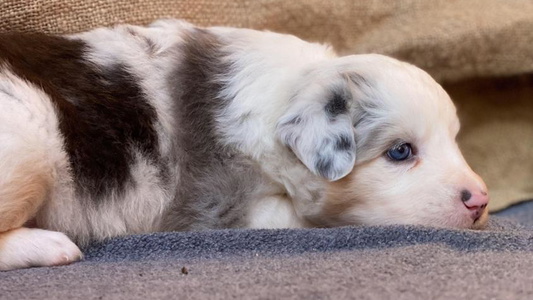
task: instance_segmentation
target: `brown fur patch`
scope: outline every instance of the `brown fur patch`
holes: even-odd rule
[[[343,224],[342,219],[343,214],[352,208],[357,201],[357,191],[353,190],[352,186],[357,168],[361,168],[368,164],[370,164],[375,160],[371,160],[355,166],[351,173],[337,181],[329,182],[327,186],[326,196],[326,200],[322,209],[322,216],[328,226],[335,226]]]
[[[335,222],[338,220],[332,220],[337,218],[344,212],[351,208],[352,204],[351,200],[350,190],[349,186],[351,181],[352,173],[351,173],[340,180],[332,182],[329,182],[327,189],[327,194],[326,201],[323,208],[322,213],[327,218],[325,219]]]
[[[0,184],[0,232],[4,232],[13,229],[21,227],[36,214],[38,210],[48,196],[52,183],[52,177],[49,170],[46,169],[41,162],[29,163],[29,162],[15,170],[9,180]]]
[[[11,231],[1,232],[0,233],[0,251],[2,251],[2,247],[3,249],[6,242],[10,237],[11,236],[17,232],[16,230],[9,230]]]

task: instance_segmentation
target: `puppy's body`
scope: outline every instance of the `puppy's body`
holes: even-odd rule
[[[66,238],[51,237],[40,242],[55,240],[61,247],[28,253],[24,263],[11,249],[28,241],[33,229],[19,228],[32,219],[39,228],[62,232],[79,244],[120,235],[167,230],[187,230],[252,227],[259,228],[405,223],[463,227],[479,226],[485,222],[487,212],[479,208],[473,218],[470,202],[475,200],[486,206],[484,184],[466,165],[453,141],[459,126],[452,103],[442,89],[418,68],[382,56],[367,55],[338,58],[326,46],[307,43],[291,36],[243,29],[221,28],[200,29],[181,21],[159,21],[148,27],[120,26],[66,37],[5,35],[0,46],[0,203],[0,241],[0,269],[66,263],[79,255]],[[390,162],[383,154],[400,141],[416,144],[418,154],[408,161]],[[425,151],[431,152],[439,147],[445,164],[431,155],[425,160]],[[386,179],[391,176],[409,177],[395,187]],[[410,197],[428,202],[424,209],[414,208]],[[66,254],[68,258],[58,261],[57,253]],[[428,179],[429,186],[416,180]],[[465,199],[465,189],[472,195]]]

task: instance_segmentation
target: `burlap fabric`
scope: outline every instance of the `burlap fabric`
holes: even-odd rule
[[[389,55],[411,62],[431,73],[438,80],[449,83],[445,85],[458,104],[464,126],[459,140],[467,158],[477,172],[485,178],[491,190],[493,209],[499,209],[512,202],[533,197],[533,89],[529,77],[515,77],[533,71],[533,0],[408,0],[398,1],[344,0],[233,0],[69,0],[0,0],[0,30],[43,31],[53,33],[71,33],[119,23],[146,24],[156,19],[166,17],[182,18],[202,26],[221,25],[266,29],[294,34],[308,40],[331,43],[342,54],[375,52]],[[507,80],[468,80],[477,77],[489,77],[515,76]]]

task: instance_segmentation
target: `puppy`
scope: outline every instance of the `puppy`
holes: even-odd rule
[[[359,224],[414,224],[462,228],[480,228],[487,222],[487,187],[465,162],[455,141],[460,126],[453,103],[443,89],[423,71],[411,65],[378,54],[337,57],[328,46],[305,42],[293,36],[243,29],[217,27],[202,29],[181,21],[163,20],[146,27],[122,26],[66,36],[2,34],[0,47],[0,270],[37,266],[63,265],[80,259],[79,245],[116,236],[160,231],[244,228],[317,227]]]

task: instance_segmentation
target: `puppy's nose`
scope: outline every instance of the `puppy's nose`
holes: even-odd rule
[[[461,200],[467,209],[472,212],[472,217],[475,219],[479,218],[488,204],[489,200],[489,197],[486,191],[481,190],[481,191],[474,193],[466,189],[461,191]]]

